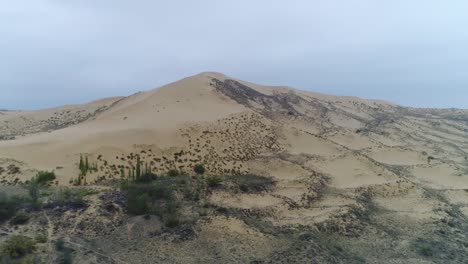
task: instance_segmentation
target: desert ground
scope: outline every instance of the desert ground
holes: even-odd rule
[[[334,96],[303,91],[288,87],[269,87],[238,80],[219,73],[205,72],[150,91],[140,92],[127,97],[112,97],[85,104],[35,111],[0,111],[0,202],[17,199],[11,218],[25,221],[12,221],[6,218],[0,223],[0,243],[7,244],[13,237],[34,241],[34,249],[18,256],[4,256],[5,263],[419,263],[468,263],[468,111],[455,109],[422,109],[403,107],[386,101]],[[39,198],[31,202],[31,183],[40,171],[54,172],[55,179],[39,187]],[[144,210],[132,208],[131,195],[142,190],[150,195],[136,197],[144,200]],[[155,178],[135,184],[134,170],[143,163],[145,173]],[[93,167],[83,172],[80,159]],[[205,168],[203,173],[193,171],[198,166]]]

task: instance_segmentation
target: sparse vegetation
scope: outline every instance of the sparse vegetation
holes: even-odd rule
[[[180,225],[180,222],[177,216],[176,215],[172,215],[170,216],[169,216],[165,223],[166,227],[173,228],[178,227],[176,226]]]
[[[65,248],[65,241],[61,238],[60,238],[55,241],[54,242],[54,246],[57,251],[63,251]]]
[[[34,179],[30,181],[27,186],[28,192],[29,195],[32,203],[35,204],[37,203],[39,198],[40,186],[36,180]]]
[[[47,242],[48,240],[47,236],[44,234],[37,234],[35,238],[35,240],[37,243],[41,243],[42,244]]]
[[[212,188],[219,186],[223,182],[223,178],[219,176],[208,176],[206,179],[207,185]]]
[[[149,182],[123,182],[121,188],[126,195],[127,201],[126,206],[128,214],[137,215],[155,215],[160,217],[165,222],[165,226],[172,229],[187,220],[187,211],[184,218],[179,212],[183,212],[182,208],[192,208],[189,210],[194,212],[189,215],[199,217],[196,208],[201,208],[200,201],[205,195],[205,185],[203,180],[182,175],[178,176],[163,176],[151,179]]]
[[[56,177],[55,172],[51,171],[39,171],[36,175],[35,180],[38,184],[43,185],[44,185],[48,184],[56,179]]]
[[[26,213],[22,211],[20,211],[12,217],[9,223],[12,225],[22,225],[27,223],[30,218],[30,216]]]
[[[82,154],[80,154],[80,159],[78,167],[79,167],[80,173],[79,177],[80,176],[84,177],[85,176],[90,172],[97,172],[98,170],[98,168],[97,163],[91,164],[90,163],[87,154],[84,159]]]
[[[433,255],[433,249],[428,245],[424,245],[420,247],[418,252],[423,256],[428,257],[434,256]]]
[[[61,206],[67,206],[71,207],[78,208],[86,207],[87,205],[86,200],[85,202],[84,197],[98,193],[90,188],[68,188],[64,187],[55,192],[51,196],[51,204]]]
[[[28,254],[33,253],[36,248],[36,242],[28,237],[15,235],[11,237],[6,241],[4,243],[0,248],[0,250],[1,254],[5,256],[10,258],[15,259],[23,257]]]
[[[16,209],[18,205],[18,201],[15,199],[7,197],[7,195],[3,193],[0,193],[0,223],[5,221],[9,219],[14,216]]]
[[[172,177],[179,176],[180,174],[180,172],[178,170],[174,169],[170,169],[167,174]]]
[[[227,176],[226,179],[234,184],[241,192],[252,193],[265,191],[271,188],[276,182],[270,178],[262,176],[250,174],[244,175],[235,175]]]

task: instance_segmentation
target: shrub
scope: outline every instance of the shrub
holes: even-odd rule
[[[205,167],[201,164],[196,164],[194,167],[194,172],[200,175],[204,174],[206,170],[205,171]]]
[[[43,185],[47,184],[52,181],[56,179],[55,172],[43,171],[39,171],[36,175],[36,180],[38,184]]]
[[[63,251],[65,248],[65,241],[61,238],[57,239],[59,240],[54,241],[54,245],[56,250],[59,251]]]
[[[148,183],[156,179],[157,177],[157,175],[150,172],[144,172],[140,177],[136,178],[136,182],[144,183]]]
[[[61,238],[54,242],[55,249],[60,252],[62,253],[59,255],[57,263],[62,264],[68,264],[72,263],[72,255],[73,251],[72,249],[65,246],[65,241]]]
[[[262,176],[250,174],[246,174],[248,175],[238,175],[230,176],[229,175],[228,180],[232,181],[239,189],[242,192],[260,192],[268,190],[271,186],[273,186],[275,183],[272,179]]]
[[[15,214],[15,211],[18,205],[17,201],[7,197],[4,193],[0,193],[0,223],[9,219]]]
[[[53,204],[63,206],[73,206],[71,207],[81,208],[86,207],[87,204],[83,198],[88,195],[96,193],[94,190],[85,188],[63,188],[53,194],[51,198]]]
[[[132,182],[124,184],[120,187],[126,192],[127,202],[127,211],[131,214],[136,215],[153,214],[160,215],[169,209],[168,208],[171,201],[174,200],[174,190],[180,179],[180,177],[160,177],[150,183],[144,183]]]
[[[166,227],[170,228],[174,228],[178,226],[180,223],[179,219],[174,215],[170,215],[172,216],[169,216],[165,223]]]
[[[2,245],[1,250],[0,250],[2,254],[13,259],[20,258],[28,254],[33,252],[36,248],[36,243],[32,239],[22,236],[14,235]]]
[[[39,184],[36,179],[32,179],[28,184],[27,187],[29,195],[33,204],[35,204],[38,202],[39,194]]]
[[[36,234],[35,241],[38,243],[46,243],[48,240],[47,236],[43,234],[38,234],[37,236]]]
[[[223,179],[221,177],[217,176],[210,176],[206,178],[207,185],[212,188],[215,187],[219,186],[223,181]]]
[[[422,246],[419,250],[419,253],[424,256],[426,257],[430,257],[433,256],[433,252],[432,248],[428,245],[426,245]]]
[[[59,256],[58,260],[58,264],[71,264],[72,262],[72,256],[73,250],[69,248],[65,248],[61,255]]]
[[[141,194],[135,195],[130,195],[127,200],[127,209],[130,214],[137,215],[141,215],[146,214],[150,212],[150,207],[149,205],[150,201],[149,196],[146,192]]]
[[[30,218],[28,214],[24,212],[20,212],[11,218],[10,223],[12,225],[22,225],[26,223]]]
[[[178,170],[174,169],[170,169],[168,172],[168,176],[175,177],[180,175],[180,172]]]

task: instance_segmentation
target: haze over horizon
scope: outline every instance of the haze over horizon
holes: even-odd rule
[[[463,29],[468,23],[466,13],[468,3],[463,1],[442,2],[438,1],[372,1],[368,0],[332,1],[244,1],[224,3],[212,0],[189,2],[179,0],[168,3],[156,1],[140,1],[136,4],[125,1],[84,1],[64,2],[56,0],[30,2],[22,0],[0,3],[0,56],[5,59],[0,61],[0,109],[37,109],[85,102],[109,96],[129,95],[138,91],[151,89],[203,71],[218,71],[235,78],[266,85],[285,85],[304,90],[332,94],[385,100],[408,106],[421,107],[468,108],[468,51],[468,33]]]

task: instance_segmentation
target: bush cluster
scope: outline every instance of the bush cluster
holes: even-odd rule
[[[275,181],[270,178],[262,176],[251,174],[244,175],[237,175],[227,176],[226,179],[234,184],[241,192],[250,193],[256,193],[268,190],[275,184]]]
[[[3,255],[13,259],[21,258],[22,257],[33,252],[36,248],[36,242],[33,240],[27,237],[15,235],[9,239],[1,246],[0,251]]]
[[[54,171],[39,171],[36,175],[35,180],[38,184],[43,185],[45,185],[56,179],[56,176]]]
[[[172,228],[179,225],[182,221],[180,219],[180,210],[184,204],[189,203],[195,207],[202,196],[203,197],[206,188],[203,180],[183,175],[174,176],[169,174],[166,176],[161,176],[154,178],[150,181],[144,183],[135,181],[131,182],[126,181],[122,183],[121,188],[126,195],[126,206],[128,214],[137,215],[155,215],[161,217],[165,222],[167,227]]]
[[[27,213],[23,212],[19,212],[11,218],[10,223],[12,225],[22,225],[26,223],[27,223],[30,218],[30,217]]]
[[[14,216],[16,209],[17,208],[19,204],[18,200],[11,198],[7,197],[7,195],[3,193],[0,193],[0,223],[5,221],[9,219]]]

